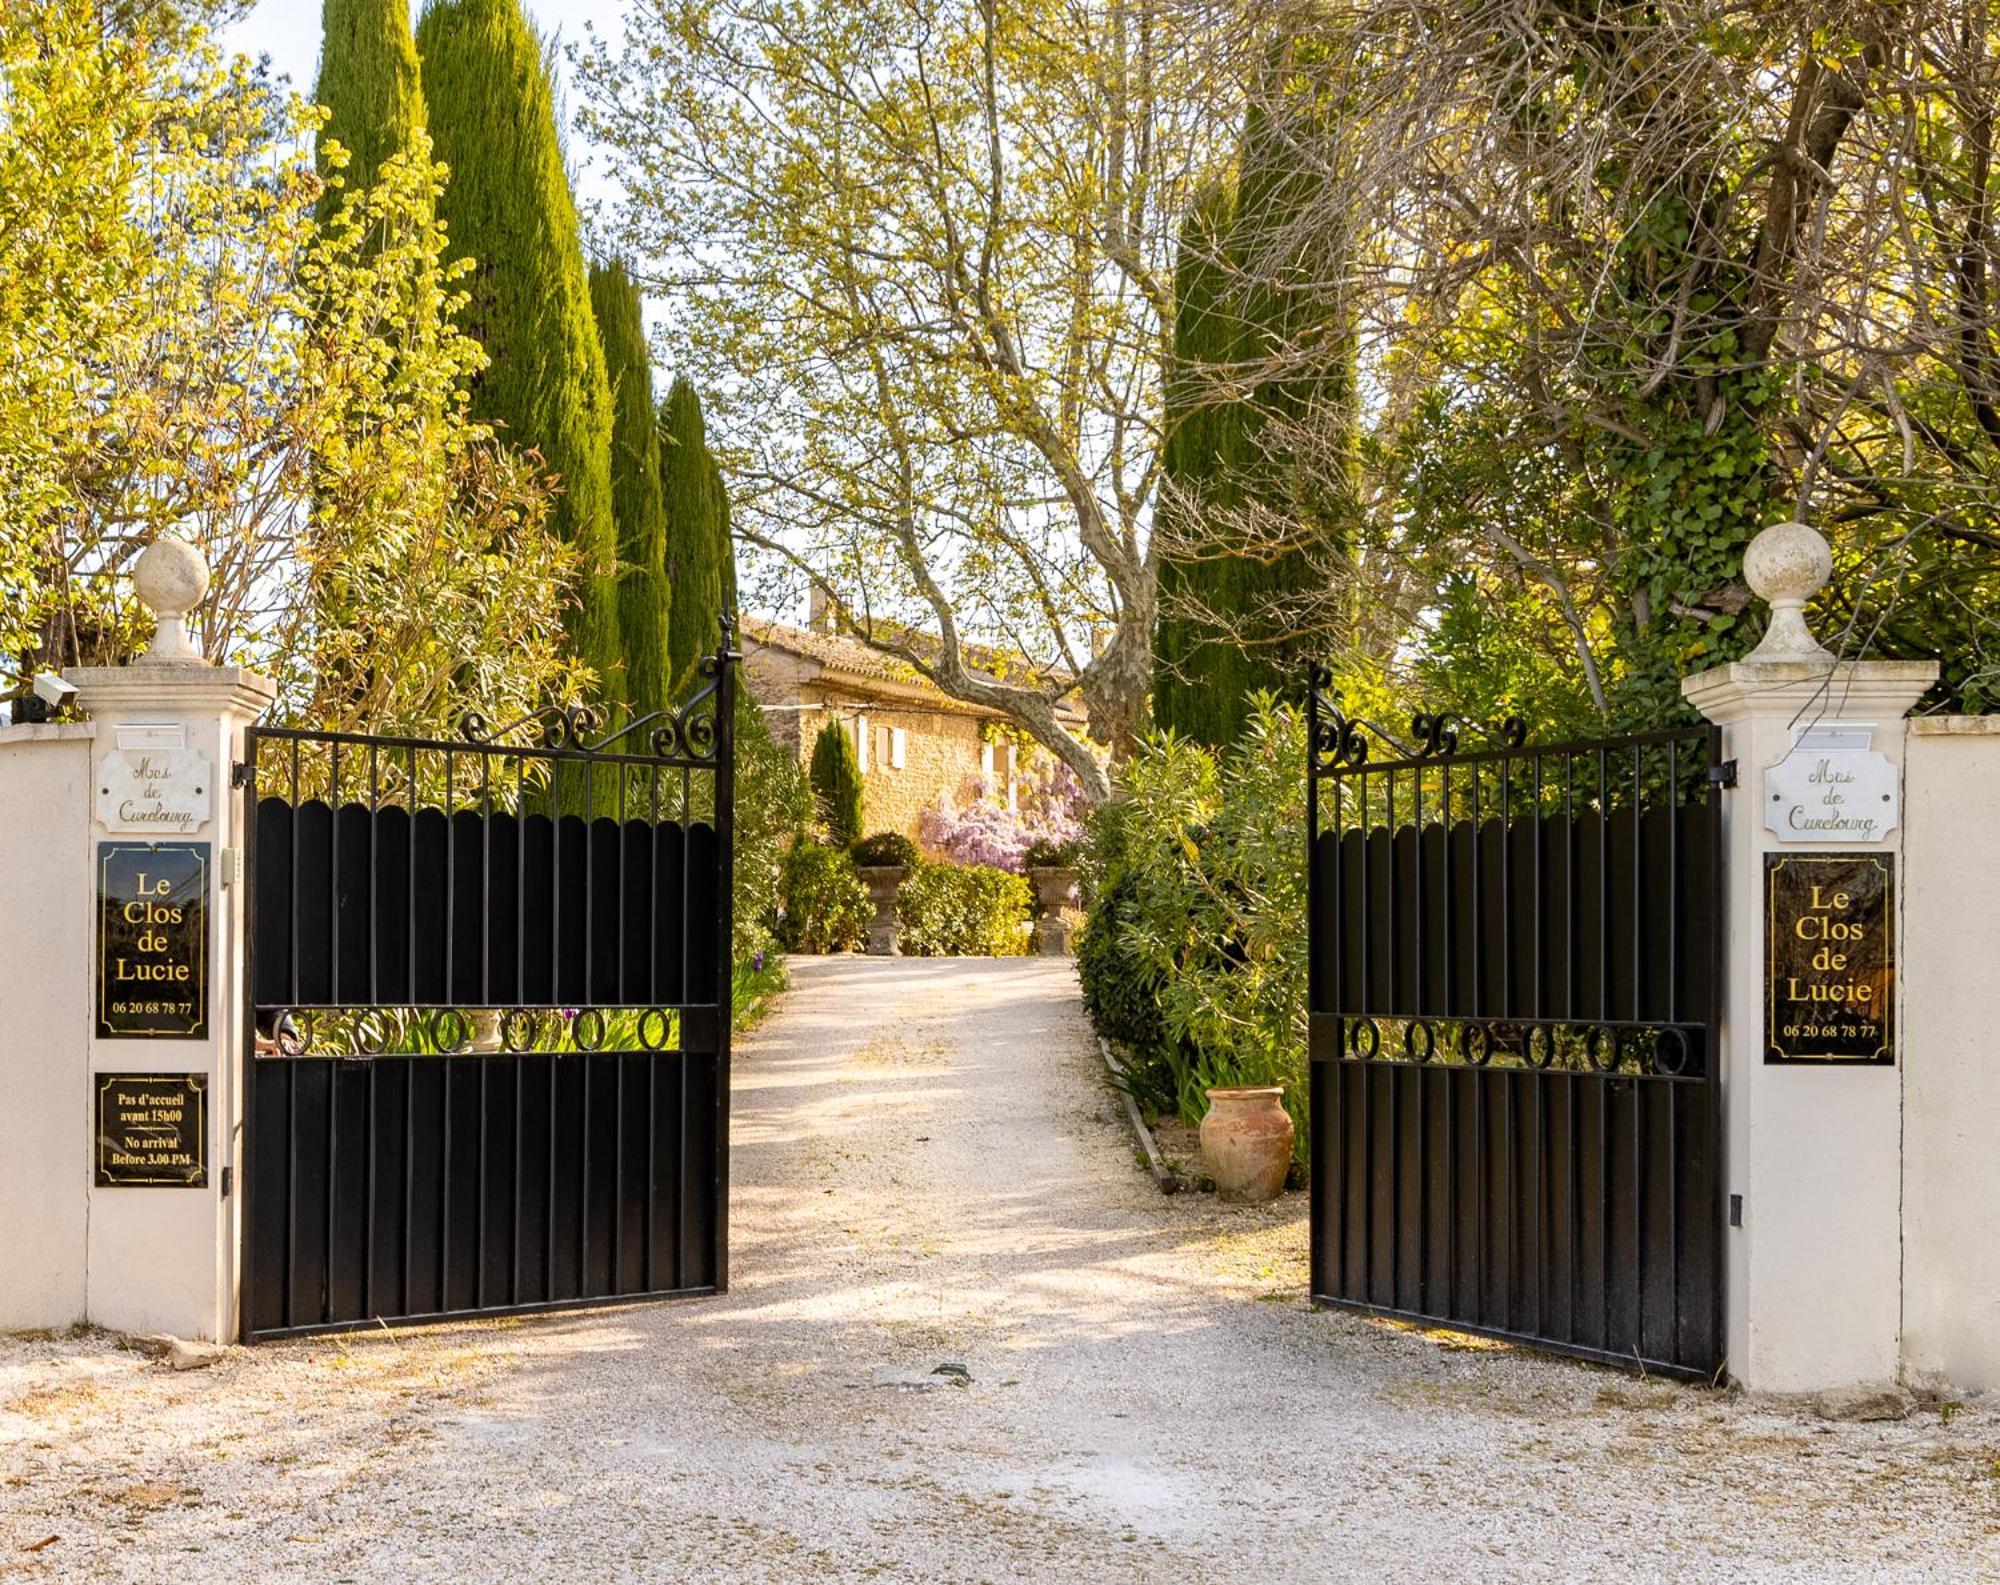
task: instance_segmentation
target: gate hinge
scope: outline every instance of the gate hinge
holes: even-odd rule
[[[231,785],[235,788],[245,788],[251,781],[253,770],[251,763],[243,761],[234,761],[231,770]]]
[[[1736,760],[1732,758],[1710,766],[1706,775],[1710,784],[1722,789],[1734,789],[1738,784],[1738,765]]]
[[[230,1197],[232,1186],[232,1170],[230,1166],[226,1165],[221,1168],[220,1177],[220,1197],[226,1199]]]

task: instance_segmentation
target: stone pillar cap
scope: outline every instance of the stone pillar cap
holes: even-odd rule
[[[1743,564],[1745,577],[1753,592],[1770,604],[1770,620],[1764,637],[1747,658],[1754,661],[1828,661],[1834,656],[1817,641],[1804,620],[1804,605],[1828,583],[1832,568],[1829,544],[1815,528],[1800,522],[1785,522],[1765,527],[1747,546]]]
[[[186,632],[185,616],[201,602],[210,584],[210,569],[195,546],[176,539],[159,538],[144,549],[133,569],[133,584],[139,599],[157,614],[156,632],[148,650],[133,663],[148,666],[206,666],[208,662]]]

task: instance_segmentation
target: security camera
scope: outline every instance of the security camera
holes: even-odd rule
[[[49,671],[40,671],[32,678],[32,688],[35,695],[52,708],[59,709],[73,701],[77,694],[77,689],[57,674]]]

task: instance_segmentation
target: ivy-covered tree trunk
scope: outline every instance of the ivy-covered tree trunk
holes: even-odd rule
[[[572,652],[596,673],[599,702],[609,710],[623,700],[610,461],[612,401],[589,293],[576,211],[565,170],[545,49],[516,0],[430,0],[417,27],[424,88],[436,153],[451,169],[441,208],[454,252],[475,258],[463,324],[483,345],[491,362],[473,386],[472,408],[515,446],[535,449],[561,486],[552,517],[558,532],[578,549],[583,562],[580,600],[567,622]]]
[[[325,149],[335,141],[348,152],[348,162],[338,174],[341,187],[329,187],[320,200],[318,217],[322,222],[338,206],[343,193],[373,185],[384,162],[409,148],[413,133],[427,126],[427,115],[407,0],[323,0],[321,60],[313,96],[328,114],[317,136],[320,173],[330,174]]]
[[[659,445],[648,345],[644,329],[640,294],[622,261],[592,269],[589,283],[615,407],[610,462],[613,514],[617,526],[619,564],[618,609],[627,701],[636,717],[660,712],[673,702],[669,638],[671,590],[665,571],[666,522],[660,482]]]
[[[666,570],[674,592],[670,629],[669,664],[678,688],[686,689],[699,658],[715,650],[720,618],[732,580],[726,573],[733,559],[728,542],[727,505],[721,475],[706,447],[704,422],[699,398],[688,380],[676,378],[660,414],[660,472],[666,519]]]

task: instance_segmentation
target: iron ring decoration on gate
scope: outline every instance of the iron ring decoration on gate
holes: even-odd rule
[[[484,714],[474,709],[461,715],[458,725],[461,736],[468,743],[495,748],[526,746],[513,740],[527,729],[536,729],[539,737],[538,747],[559,752],[584,750],[588,738],[601,724],[596,710],[584,705],[547,705],[496,730],[492,729]]]

